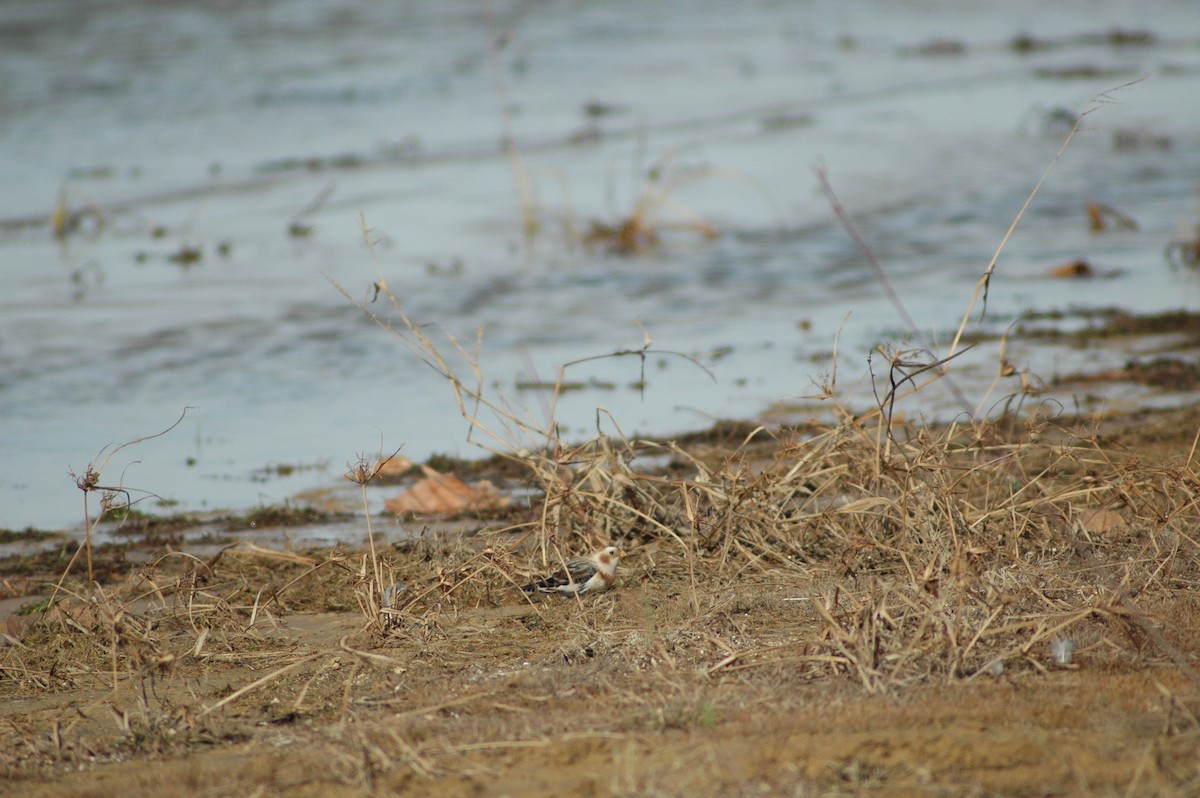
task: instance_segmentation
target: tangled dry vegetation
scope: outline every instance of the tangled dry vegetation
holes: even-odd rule
[[[364,548],[283,552],[239,543],[206,557],[174,550],[124,569],[86,557],[87,567],[3,579],[4,596],[35,596],[8,623],[0,664],[3,711],[0,791],[30,795],[714,795],[1200,795],[1200,676],[1192,663],[1200,652],[1198,411],[1071,419],[1007,412],[999,419],[925,428],[892,422],[897,389],[946,366],[891,357],[893,390],[872,415],[839,411],[837,424],[782,429],[730,425],[675,442],[605,437],[569,446],[555,434],[552,405],[541,428],[486,394],[477,355],[450,337],[472,378],[466,380],[380,281],[362,310],[444,377],[471,429],[496,451],[494,482],[523,481],[527,505],[512,503],[473,534],[385,534],[367,514]],[[616,591],[536,600],[519,588],[577,552],[612,543],[624,550]],[[124,489],[102,487],[105,458],[78,481],[108,511]],[[361,459],[348,474],[366,496],[384,464]],[[868,261],[878,266],[820,175],[834,208]],[[367,307],[384,295],[393,314],[382,319]],[[643,348],[615,354],[643,359],[653,352],[648,335]],[[994,256],[972,300],[985,299]]]
[[[1197,417],[1179,414],[1129,425],[1113,440],[1098,421],[1030,421],[890,431],[876,420],[848,419],[830,428],[773,430],[728,427],[676,443],[606,439],[523,456],[541,497],[469,538],[429,534],[386,544],[374,531],[370,550],[283,552],[238,545],[205,560],[172,551],[102,585],[68,577],[52,603],[40,605],[0,651],[5,736],[2,791],[54,795],[149,794],[182,784],[194,794],[548,794],[587,787],[594,794],[886,793],[904,786],[923,793],[1192,794],[1200,787],[1195,657],[1200,648],[1196,525],[1200,484],[1190,440],[1174,434]],[[593,596],[530,602],[518,588],[532,575],[598,540],[617,542],[625,552],[617,590]],[[1093,740],[1079,715],[1044,720],[1052,698],[1076,690],[1091,697],[1092,722],[1111,733]],[[1029,747],[1071,745],[1071,757],[1027,760]],[[965,710],[969,727],[930,739],[926,727],[960,724]],[[633,466],[650,453],[668,465],[650,472]],[[1000,733],[1022,724],[1038,726],[1041,738]]]

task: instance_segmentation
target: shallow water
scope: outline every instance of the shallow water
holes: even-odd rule
[[[642,345],[644,328],[662,353],[642,363],[635,357],[595,360],[569,368],[566,378],[595,386],[563,395],[553,414],[571,438],[603,429],[664,434],[762,413],[778,401],[817,393],[837,341],[839,398],[858,409],[873,404],[866,356],[875,343],[919,347],[820,191],[813,167],[821,163],[927,341],[943,352],[995,247],[1067,133],[1052,112],[1078,113],[1105,91],[1000,258],[989,298],[987,328],[1001,329],[1024,312],[1115,305],[1142,312],[1195,305],[1198,275],[1170,268],[1162,253],[1182,220],[1195,220],[1200,159],[1200,50],[1192,2],[974,3],[968,12],[940,3],[655,3],[493,4],[492,28],[506,40],[492,62],[484,3],[389,4],[295,0],[269,3],[3,3],[0,20],[0,259],[5,287],[0,308],[0,527],[78,525],[82,501],[67,471],[82,473],[102,448],[163,430],[190,407],[172,432],[117,452],[100,481],[148,490],[184,509],[245,508],[335,481],[359,452],[476,453],[447,384],[396,338],[373,327],[333,283],[365,302],[380,277],[448,355],[447,332],[469,342],[482,325],[481,367],[487,389],[545,424],[548,398],[519,384],[553,380],[561,363]],[[711,170],[673,191],[663,221],[703,220],[721,233],[710,242],[688,229],[666,230],[660,249],[625,257],[583,248],[568,229],[629,214],[655,163],[675,175]],[[526,241],[503,134],[498,75],[537,205],[539,232]],[[1007,354],[1040,375],[1125,358],[1125,353],[1018,345]],[[955,383],[970,405],[991,406],[997,349],[992,343],[956,360]],[[1138,220],[1138,231],[1089,234],[1083,203],[1103,202]],[[939,386],[903,404],[909,415],[958,413],[962,405]],[[1048,280],[1047,268],[1084,256],[1108,277],[1078,281]],[[60,241],[47,223],[61,192],[80,226]],[[1117,30],[1150,32],[1152,43],[1123,46],[1082,37]],[[1054,45],[1020,53],[1010,43],[1022,33]],[[961,53],[933,55],[917,49],[934,41],[960,43]],[[187,246],[201,254],[189,265],[170,260]],[[1131,148],[1114,146],[1120,130],[1138,132]]]

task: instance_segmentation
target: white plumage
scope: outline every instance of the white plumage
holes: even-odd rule
[[[527,593],[555,593],[567,595],[579,595],[607,590],[614,585],[617,567],[622,553],[615,546],[610,546],[583,557],[572,558],[566,562],[566,567],[523,588]]]

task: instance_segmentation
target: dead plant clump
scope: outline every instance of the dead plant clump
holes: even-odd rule
[[[275,551],[239,544],[205,560],[174,551],[101,584],[71,576],[14,630],[0,652],[0,689],[5,698],[2,791],[52,795],[149,794],[185,783],[206,794],[545,793],[590,785],[595,794],[742,794],[756,790],[881,792],[920,782],[951,790],[1071,792],[1081,775],[1053,758],[1030,758],[1028,747],[1073,743],[1075,761],[1106,790],[1182,795],[1199,784],[1195,654],[1200,647],[1196,523],[1200,481],[1185,439],[1147,449],[1150,434],[1125,446],[1107,442],[1090,422],[887,430],[872,422],[849,420],[824,432],[754,431],[734,446],[597,439],[583,445],[523,455],[544,490],[535,520],[493,525],[470,539],[429,536],[388,543],[373,534],[371,551]],[[626,552],[615,592],[533,602],[519,590],[533,575],[598,542],[614,542]],[[1141,741],[1114,749],[1110,733],[1079,733],[1089,712],[1107,719],[1097,727]],[[646,450],[670,456],[671,464],[657,473],[631,466]],[[1050,713],[1055,694],[1091,708]],[[946,733],[964,720],[951,707],[971,707],[966,729]]]

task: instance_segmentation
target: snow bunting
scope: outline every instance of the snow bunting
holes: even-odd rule
[[[567,561],[565,569],[522,588],[525,592],[557,593],[567,595],[577,595],[607,590],[614,585],[617,567],[622,553],[615,547],[610,546],[583,557],[573,558]]]

